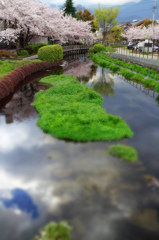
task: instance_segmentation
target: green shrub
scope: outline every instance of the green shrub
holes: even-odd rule
[[[29,54],[27,50],[21,50],[20,55],[21,56],[29,56]]]
[[[0,58],[15,58],[18,56],[16,55],[15,54],[4,50],[0,50]]]
[[[108,46],[104,48],[106,49],[103,51],[108,52],[116,52],[116,49],[111,47],[112,46]]]
[[[82,42],[78,42],[77,45],[83,45],[83,43]]]
[[[95,44],[94,47],[93,47],[95,52],[98,52],[106,50],[105,49],[104,45],[100,44]]]
[[[30,45],[27,46],[23,49],[26,50],[30,53],[28,54],[37,54],[38,50],[42,47],[47,46],[47,44],[43,43],[36,43],[38,44]]]
[[[38,50],[38,57],[40,60],[47,61],[53,63],[54,63],[55,60],[62,60],[63,58],[63,50],[61,46],[62,45],[56,44],[55,45],[51,45],[43,47]]]
[[[93,45],[100,44],[102,43],[99,42],[94,42]]]
[[[95,53],[96,52],[94,48],[95,47],[91,47],[88,51],[88,53]]]
[[[134,162],[137,161],[138,157],[137,151],[132,147],[118,144],[116,145],[111,146],[109,151],[108,152],[109,155],[116,156],[122,159],[123,160],[130,162]]]

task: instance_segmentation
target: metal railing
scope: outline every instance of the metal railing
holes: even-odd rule
[[[91,46],[92,48],[92,45],[88,45],[85,44],[81,45],[72,45],[62,46],[64,52],[65,51],[78,50],[82,49],[86,49],[86,50],[90,48]]]
[[[151,50],[151,52],[149,48],[148,47],[146,52],[132,49],[127,49],[127,45],[120,46],[118,45],[113,45],[113,48],[115,48],[117,53],[119,54],[132,56],[141,58],[150,59],[159,60],[159,48],[158,51],[155,52]]]

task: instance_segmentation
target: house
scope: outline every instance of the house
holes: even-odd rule
[[[132,27],[138,27],[142,25],[145,19],[141,20],[134,19],[131,23]]]
[[[125,22],[127,23],[121,23],[117,25],[117,27],[121,27],[123,30],[127,30],[128,28],[132,26],[133,25],[129,22]]]
[[[127,22],[118,24],[117,27],[121,27],[124,31],[128,29],[130,27],[138,27],[142,25],[145,19],[141,20],[135,19],[131,22]]]

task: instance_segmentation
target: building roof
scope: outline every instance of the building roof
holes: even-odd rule
[[[133,25],[129,22],[124,22],[126,23],[121,23],[116,26],[120,27],[124,27],[126,25],[132,26]]]
[[[136,27],[142,25],[142,24],[144,20],[145,19],[141,20],[135,20],[131,22],[132,27]]]

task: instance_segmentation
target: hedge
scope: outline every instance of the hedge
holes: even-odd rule
[[[13,92],[16,85],[22,81],[28,76],[36,72],[47,69],[52,67],[52,64],[47,62],[41,62],[37,63],[34,63],[29,65],[23,66],[15,70],[11,73],[5,77],[4,78],[0,83],[0,99],[2,99],[7,96],[12,92]]]
[[[37,53],[39,49],[40,48],[45,46],[49,46],[47,44],[43,43],[36,43],[38,44],[30,45],[27,46],[23,49],[26,50],[30,53],[28,54],[37,54]]]
[[[54,63],[54,61],[62,60],[63,58],[63,50],[61,46],[62,45],[56,44],[54,45],[46,46],[39,49],[38,52],[38,58],[43,61],[47,61],[53,63]]]

